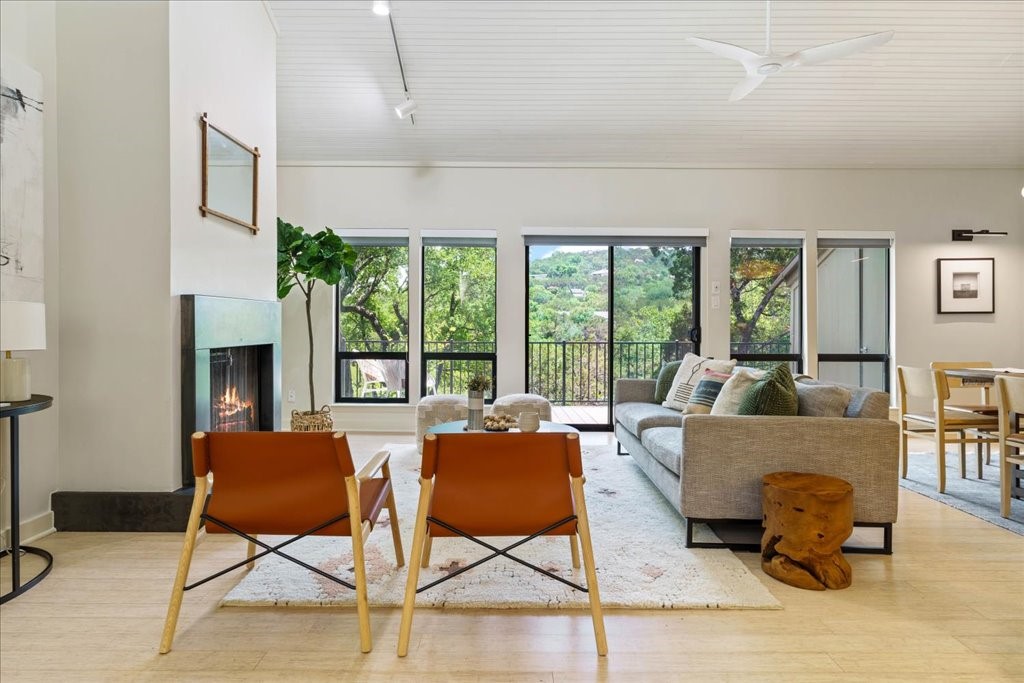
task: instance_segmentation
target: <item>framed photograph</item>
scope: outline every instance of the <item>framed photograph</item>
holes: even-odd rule
[[[969,259],[967,258],[937,259],[937,296],[938,314],[958,313],[994,313],[994,258]]]

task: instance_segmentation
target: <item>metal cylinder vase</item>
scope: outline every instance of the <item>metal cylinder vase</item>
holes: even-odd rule
[[[468,392],[468,411],[467,430],[483,430],[484,426],[483,418],[484,416],[484,404],[483,391],[471,391]]]

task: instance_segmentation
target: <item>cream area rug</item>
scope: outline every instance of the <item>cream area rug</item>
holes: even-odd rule
[[[730,550],[722,549],[686,549],[684,521],[664,499],[629,456],[617,456],[612,445],[584,450],[585,486],[601,600],[605,608],[694,609],[781,609],[779,602]],[[417,595],[417,606],[452,608],[588,608],[586,595],[501,556]],[[282,559],[267,556],[222,599],[225,606],[321,606],[354,604],[354,592]],[[386,508],[365,546],[370,606],[402,606],[407,570],[396,568]],[[405,553],[410,554],[417,500],[420,457],[414,445],[389,445],[393,480]],[[349,538],[317,537],[300,540],[287,548],[291,555],[350,582],[354,581],[351,546]],[[582,569],[572,569],[568,537],[540,537],[510,552],[578,584],[586,584]],[[440,538],[434,541],[430,567],[420,571],[420,587],[487,555],[489,551],[463,538]],[[515,539],[485,539],[499,548],[509,544]],[[705,539],[714,540],[712,532],[704,528]]]

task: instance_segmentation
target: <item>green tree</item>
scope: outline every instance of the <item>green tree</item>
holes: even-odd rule
[[[799,250],[785,247],[745,247],[731,249],[730,287],[731,339],[732,343],[747,344],[758,342],[788,344],[791,337],[792,290],[789,283],[795,278],[799,278]]]

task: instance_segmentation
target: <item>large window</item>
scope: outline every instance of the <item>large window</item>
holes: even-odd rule
[[[768,368],[780,362],[788,361],[795,372],[803,370],[801,333],[802,321],[802,241],[790,239],[745,239],[733,238],[730,258],[729,298],[731,330],[730,343],[731,357],[737,359],[740,365]]]
[[[455,393],[465,394],[470,376],[483,374],[491,378],[491,390],[484,396],[489,400],[493,398],[496,381],[496,251],[494,239],[466,238],[423,237],[423,316],[421,388],[422,395]]]
[[[819,239],[817,261],[817,303],[818,375],[819,379],[888,390],[889,364],[889,317],[888,312],[889,290],[889,240],[853,240]]]
[[[408,239],[404,238],[345,237],[346,241],[355,247],[357,254],[354,280],[338,285],[336,299],[338,305],[335,397],[338,402],[404,402],[408,401],[409,263]]]
[[[654,378],[664,362],[681,359],[687,351],[699,351],[699,254],[704,238],[662,237],[587,237],[527,235],[528,328],[527,333],[527,390],[547,397],[553,406],[553,419],[583,429],[608,427],[611,423],[612,392],[617,378]]]

